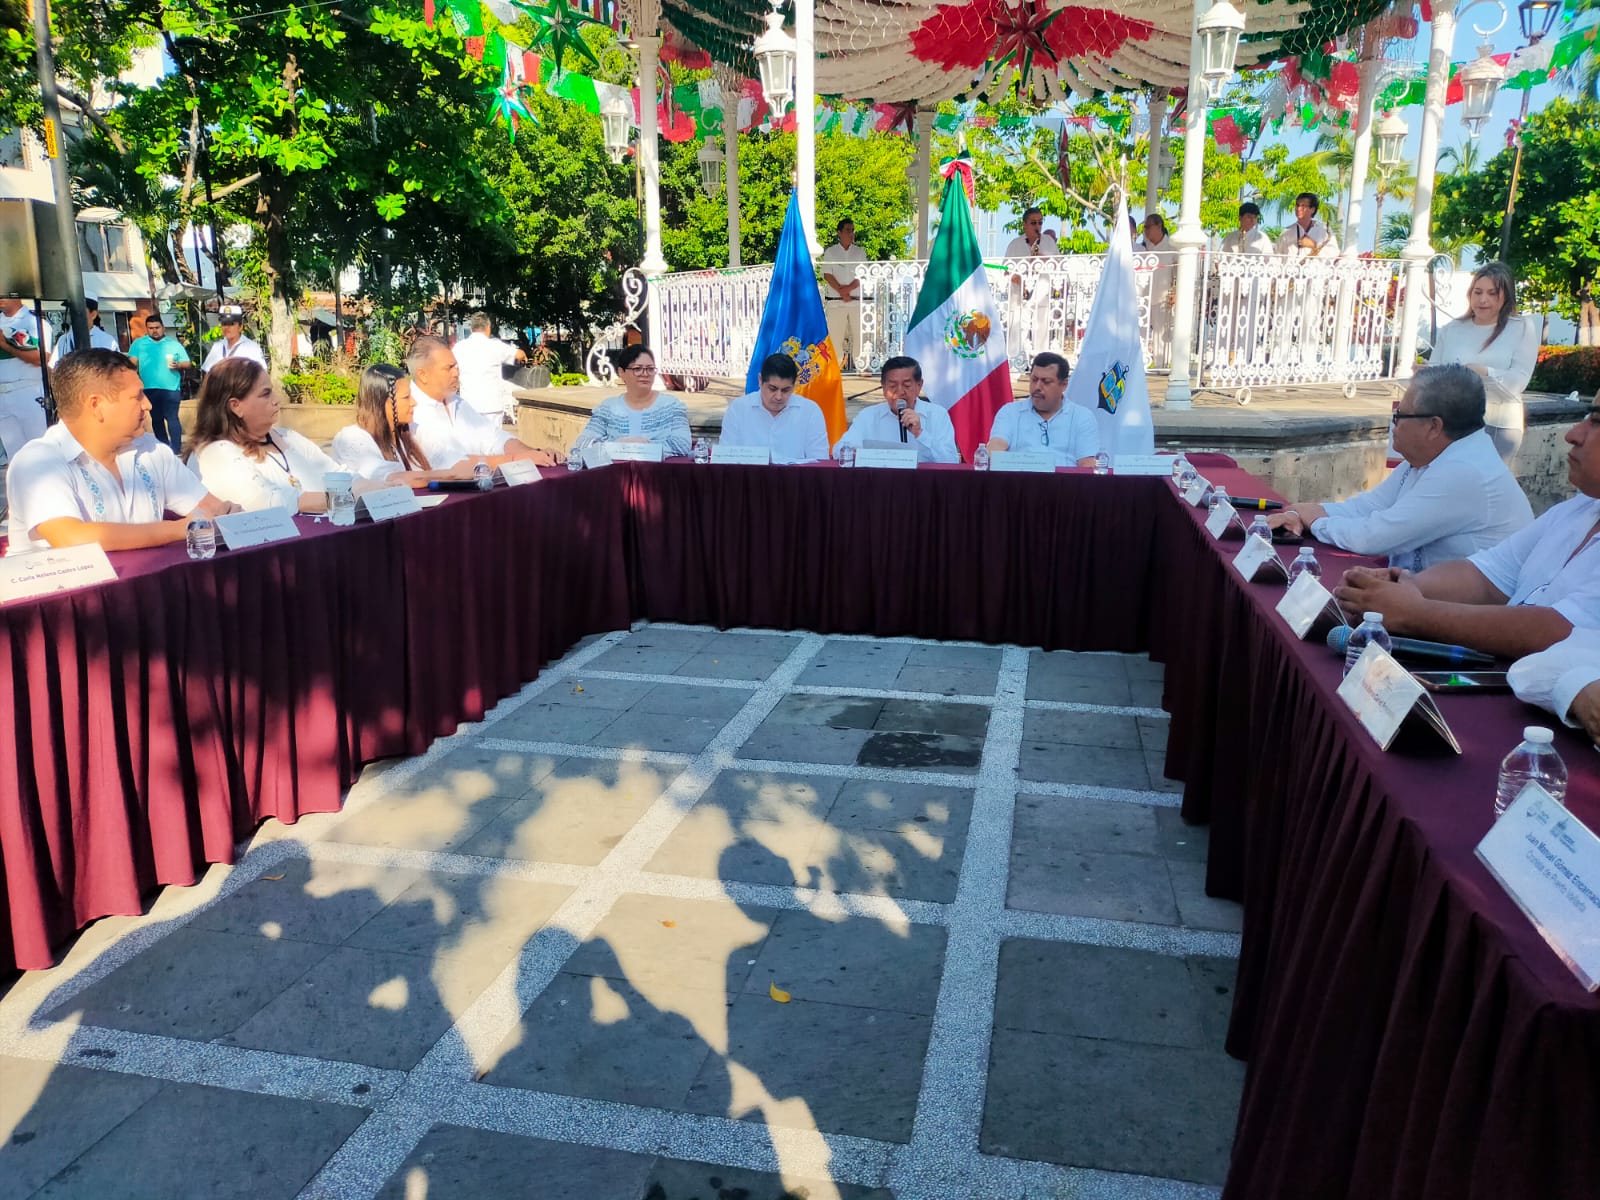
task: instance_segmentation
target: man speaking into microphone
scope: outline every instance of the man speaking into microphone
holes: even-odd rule
[[[960,461],[951,420],[946,410],[935,402],[921,403],[922,371],[919,362],[907,356],[894,356],[885,361],[880,372],[880,387],[885,401],[861,410],[837,446],[878,448],[904,445],[917,448],[919,462],[956,463]]]

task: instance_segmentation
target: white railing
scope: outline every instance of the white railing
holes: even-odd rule
[[[1351,384],[1388,375],[1402,285],[1396,260],[1321,260],[1262,255],[1202,255],[1194,354],[1201,387],[1242,393],[1248,388],[1320,383]],[[663,373],[690,377],[742,377],[747,371],[771,279],[770,266],[667,274],[651,281],[652,345]],[[987,264],[990,287],[1006,334],[1008,356],[1021,373],[1035,353],[1049,349],[1077,358],[1105,260],[1103,254],[1006,259]],[[853,306],[830,306],[844,344],[834,347],[856,370],[871,373],[902,346],[927,266],[923,260],[871,261],[857,266],[863,300]],[[1176,253],[1135,255],[1135,278],[1148,368],[1163,372],[1171,362]]]

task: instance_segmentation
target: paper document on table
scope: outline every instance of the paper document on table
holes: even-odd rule
[[[1555,952],[1591,993],[1600,988],[1600,838],[1536,783],[1529,783],[1476,847],[1476,854]]]

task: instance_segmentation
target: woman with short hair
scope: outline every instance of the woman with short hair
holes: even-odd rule
[[[653,390],[656,371],[654,355],[646,345],[638,344],[626,348],[617,355],[616,365],[624,387],[623,394],[606,398],[593,412],[577,441],[575,451],[598,441],[662,442],[665,456],[687,456],[691,450],[691,437],[686,406],[680,398]]]

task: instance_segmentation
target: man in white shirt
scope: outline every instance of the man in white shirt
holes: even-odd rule
[[[1023,348],[1032,351],[1044,350],[1049,341],[1051,277],[1015,271],[1011,275],[1008,299],[1009,314],[1008,328],[1022,335]],[[1056,257],[1060,254],[1055,235],[1043,229],[1043,213],[1038,207],[1028,207],[1022,215],[1022,233],[1011,240],[1004,255],[1008,259]]]
[[[1464,560],[1438,564],[1416,575],[1394,568],[1358,568],[1347,572],[1335,595],[1348,612],[1378,611],[1391,633],[1444,641],[1515,659],[1543,650],[1568,637],[1574,628],[1600,626],[1600,422],[1600,407],[1595,408],[1567,432],[1569,478],[1580,494],[1551,508],[1534,522],[1493,547]]]
[[[730,401],[725,414],[719,440],[722,445],[766,447],[770,449],[773,464],[788,464],[826,459],[829,453],[826,421],[820,407],[808,398],[793,394],[799,373],[796,363],[787,354],[775,353],[762,361],[759,390]]]
[[[121,348],[116,337],[105,330],[97,323],[99,308],[97,299],[88,296],[85,300],[86,315],[89,326],[91,348],[97,348],[119,351]],[[74,332],[69,326],[55,344],[48,361],[52,368],[64,357],[76,349]]]
[[[1046,351],[1033,358],[1029,378],[1029,398],[1005,404],[996,413],[988,446],[991,451],[1045,452],[1051,454],[1064,466],[1094,466],[1099,449],[1099,434],[1095,415],[1083,405],[1063,403],[1069,375],[1068,361],[1060,355]]]
[[[870,442],[885,445],[903,444],[916,447],[921,462],[956,463],[960,461],[952,424],[945,408],[934,402],[919,404],[923,380],[920,364],[909,356],[895,356],[886,360],[880,371],[880,387],[886,401],[861,410],[834,450],[846,445],[860,448]]]
[[[485,312],[474,312],[469,318],[470,336],[457,342],[453,349],[460,372],[461,397],[479,412],[497,421],[512,415],[515,393],[510,383],[504,379],[502,366],[526,360],[526,355],[520,348],[491,336],[491,321]]]
[[[1280,254],[1302,257],[1337,257],[1338,244],[1325,224],[1316,219],[1320,206],[1317,195],[1307,192],[1298,194],[1295,204],[1296,220],[1280,236],[1276,244],[1276,250]]]
[[[852,370],[859,355],[858,337],[860,328],[861,290],[857,266],[867,261],[864,249],[855,242],[853,220],[847,217],[838,223],[835,242],[824,250],[819,260],[823,275],[824,314],[835,354],[845,370]]]
[[[1583,728],[1596,743],[1600,745],[1600,628],[1581,628],[1549,649],[1520,659],[1508,671],[1508,681],[1519,699],[1546,709],[1570,726]]]
[[[1255,202],[1245,202],[1240,205],[1238,219],[1238,228],[1224,237],[1221,247],[1222,253],[1237,254],[1268,254],[1274,252],[1274,244],[1271,238],[1259,228],[1260,208]]]
[[[134,362],[119,352],[93,348],[65,357],[51,378],[61,421],[22,449],[11,463],[6,483],[11,516],[10,552],[97,542],[108,551],[156,546],[184,539],[190,514],[212,516],[235,511],[238,507],[209,494],[199,479],[177,459],[169,447],[145,432],[145,416],[150,409]]]
[[[1405,460],[1377,487],[1343,502],[1299,503],[1268,518],[1268,524],[1299,534],[1308,529],[1318,540],[1366,556],[1388,556],[1389,566],[1418,571],[1493,547],[1533,521],[1531,506],[1484,430],[1485,392],[1482,381],[1470,370],[1457,364],[1421,368],[1414,376],[1392,418],[1394,450]]]
[[[1054,234],[1043,230],[1043,213],[1038,207],[1029,207],[1023,213],[1021,234],[1010,241],[1004,256],[1008,258],[1059,256],[1059,248]]]
[[[242,333],[243,313],[237,309],[226,309],[219,315],[222,336],[215,341],[204,359],[201,369],[203,373],[210,370],[223,360],[235,357],[244,357],[264,367],[268,365],[264,354],[259,344]]]
[[[0,298],[0,443],[9,456],[14,457],[27,442],[43,434],[46,427],[40,362],[50,343],[49,325],[40,326],[33,312],[16,298]]]
[[[499,420],[490,418],[463,401],[459,393],[460,372],[452,348],[442,339],[428,334],[416,339],[406,357],[415,407],[410,430],[433,470],[447,470],[467,460],[486,462],[492,468],[512,459],[527,458],[540,465],[551,465],[561,460],[546,450],[534,450],[504,430]]]

